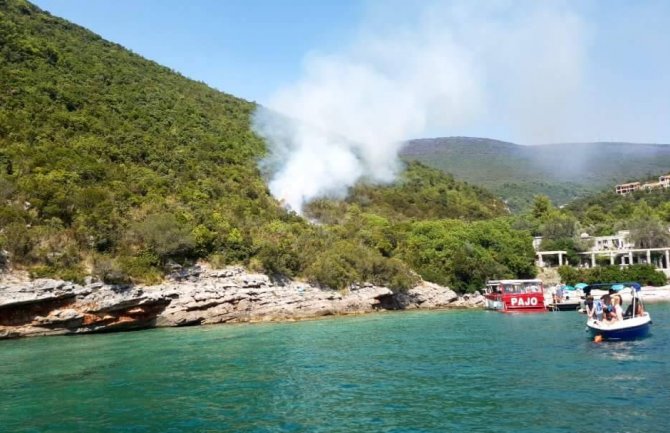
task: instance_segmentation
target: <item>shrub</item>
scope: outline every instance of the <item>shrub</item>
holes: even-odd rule
[[[177,259],[182,258],[191,253],[195,245],[191,230],[186,223],[181,223],[172,213],[162,213],[148,216],[144,221],[135,225],[134,232],[143,243],[146,249],[156,255],[162,264],[169,259]]]
[[[159,265],[159,259],[156,255],[146,252],[134,257],[123,256],[118,258],[118,265],[120,272],[128,277],[131,281],[135,283],[156,284],[162,281],[163,272]]]
[[[579,269],[566,266],[559,267],[558,271],[562,281],[567,284],[573,285],[580,282],[590,283],[588,284],[599,283],[626,282],[634,281],[643,285],[660,286],[667,284],[667,278],[664,273],[655,269],[654,266],[646,264],[637,264],[621,268],[618,266],[605,266],[590,268]]]
[[[99,279],[108,284],[127,284],[131,283],[131,279],[129,275],[124,272],[119,264],[112,258],[104,256],[99,256],[94,259],[92,274],[98,277]]]
[[[85,269],[82,267],[77,265],[70,267],[63,267],[56,265],[39,265],[31,268],[29,273],[31,278],[54,278],[74,282],[78,284],[83,284],[86,273]]]

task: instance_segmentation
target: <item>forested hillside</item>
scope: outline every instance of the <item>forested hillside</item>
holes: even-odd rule
[[[592,245],[592,241],[585,234],[592,236],[607,236],[614,235],[621,230],[628,230],[628,240],[637,248],[657,248],[670,246],[670,189],[642,191],[624,196],[613,193],[603,193],[576,200],[569,205],[559,209],[553,206],[547,196],[537,196],[530,210],[514,218],[513,226],[518,229],[526,229],[536,236],[542,236],[541,249],[546,251],[567,250],[567,259],[570,264],[576,266],[580,264],[578,253],[588,251]],[[583,270],[561,269],[561,275],[565,281],[575,282],[580,279],[587,282],[633,280],[640,281],[646,284],[665,285],[668,278],[661,272],[656,272],[653,265],[638,265],[622,269],[617,266],[610,266],[609,257],[604,256],[597,259],[604,268],[597,267],[589,271]],[[655,250],[651,255],[651,260],[657,260],[663,253]]]
[[[402,152],[406,159],[419,161],[452,174],[457,178],[486,188],[505,200],[511,209],[516,212],[527,209],[532,205],[534,196],[542,194],[549,197],[556,206],[566,204],[575,198],[584,197],[611,188],[618,183],[666,174],[670,167],[670,145],[627,143],[571,143],[525,146],[489,139],[461,137],[422,139],[410,141]]]
[[[571,212],[589,234],[598,235],[607,235],[614,234],[617,230],[634,228],[636,219],[640,218],[651,221],[657,221],[661,227],[665,226],[664,230],[667,234],[667,227],[670,227],[670,190],[666,189],[647,191],[640,191],[624,196],[609,192],[594,195],[576,200],[566,207],[566,211]]]
[[[215,90],[143,58],[80,27],[45,12],[23,0],[0,0],[0,245],[5,266],[30,270],[32,275],[79,279],[88,273],[112,282],[156,282],[175,263],[190,263],[203,258],[215,265],[238,263],[272,274],[305,278],[337,288],[365,280],[404,289],[416,281],[416,273],[462,290],[479,288],[485,277],[524,276],[534,274],[528,231],[515,231],[505,219],[489,220],[506,215],[504,204],[487,192],[419,164],[411,164],[396,184],[382,187],[359,184],[346,202],[318,201],[308,210],[311,222],[283,209],[270,194],[256,164],[265,152],[264,144],[248,127],[255,105]]]

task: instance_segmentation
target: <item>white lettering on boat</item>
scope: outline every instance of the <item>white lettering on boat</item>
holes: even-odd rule
[[[525,299],[521,298],[512,297],[510,300],[512,306],[537,306],[538,302],[537,298],[533,297]]]

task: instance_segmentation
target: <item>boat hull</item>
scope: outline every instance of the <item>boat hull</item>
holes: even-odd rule
[[[486,295],[486,308],[506,313],[531,313],[546,312],[546,309],[544,305],[544,299],[542,293],[524,293],[522,294],[494,294]]]
[[[581,304],[580,302],[563,302],[561,303],[556,303],[548,304],[546,308],[551,311],[576,311],[580,308]]]
[[[593,337],[599,336],[604,340],[632,340],[646,337],[650,331],[651,319],[647,313],[643,316],[632,318],[609,325],[605,323],[595,321],[591,319],[587,322],[587,326],[590,332]]]

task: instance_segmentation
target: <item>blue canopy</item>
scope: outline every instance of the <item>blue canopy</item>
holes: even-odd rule
[[[568,291],[572,291],[576,290],[575,287],[569,285],[565,285],[564,287],[563,285],[563,289]]]
[[[641,285],[636,282],[628,282],[620,283],[615,282],[611,283],[601,283],[591,284],[587,286],[583,289],[586,294],[589,294],[591,290],[595,289],[606,290],[610,290],[617,292],[622,290],[627,287],[633,288],[635,291],[639,292],[641,289]]]
[[[576,289],[583,289],[589,285],[585,283],[577,283],[575,286]]]

